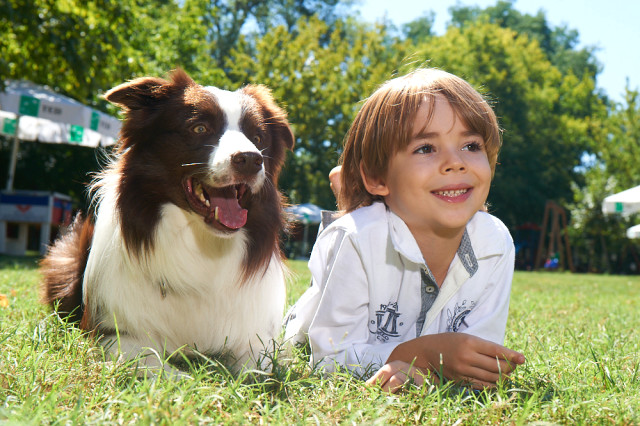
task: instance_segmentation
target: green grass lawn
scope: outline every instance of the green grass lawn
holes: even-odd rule
[[[640,424],[640,277],[517,272],[514,280],[506,345],[525,354],[528,362],[516,371],[511,381],[494,390],[475,395],[447,385],[421,388],[409,386],[400,394],[391,396],[346,375],[319,376],[299,356],[290,362],[281,361],[271,376],[259,376],[253,380],[234,378],[212,362],[202,362],[189,368],[194,380],[171,381],[135,379],[130,365],[119,365],[107,360],[94,339],[61,322],[38,302],[38,274],[35,259],[0,257],[0,300],[0,421],[18,424],[33,423],[163,424],[198,423],[339,423],[526,424],[534,422],[568,424]],[[288,300],[290,305],[309,284],[309,275],[303,262],[293,261]]]

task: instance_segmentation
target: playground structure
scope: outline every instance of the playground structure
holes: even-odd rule
[[[564,208],[552,201],[547,201],[543,219],[534,266],[534,269],[539,270],[543,265],[550,269],[558,269],[567,270],[566,265],[571,272],[575,272],[575,268],[573,262],[572,253],[567,228],[567,216]]]

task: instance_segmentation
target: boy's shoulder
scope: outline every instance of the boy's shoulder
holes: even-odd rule
[[[468,223],[467,230],[473,247],[477,255],[482,256],[494,254],[501,254],[509,250],[513,247],[513,239],[508,229],[502,221],[497,217],[485,212],[477,212]]]
[[[370,229],[380,229],[381,226],[386,226],[388,219],[385,203],[377,202],[369,206],[359,208],[336,219],[327,229],[340,229],[348,234],[353,233],[363,233]]]

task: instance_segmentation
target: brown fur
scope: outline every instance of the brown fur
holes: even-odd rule
[[[80,322],[83,315],[82,296],[82,283],[86,264],[93,234],[93,223],[78,214],[66,233],[51,247],[49,253],[40,263],[42,277],[41,296],[43,302],[53,306],[57,304],[57,311],[60,316],[67,319],[71,322]]]

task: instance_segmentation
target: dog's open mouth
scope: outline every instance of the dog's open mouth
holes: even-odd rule
[[[247,223],[247,210],[241,207],[240,201],[247,190],[247,184],[239,184],[223,187],[213,187],[205,184],[196,178],[191,177],[186,180],[184,185],[186,194],[190,205],[195,212],[203,216],[206,223],[213,225],[219,228],[222,224],[222,229],[235,230],[242,228]]]

